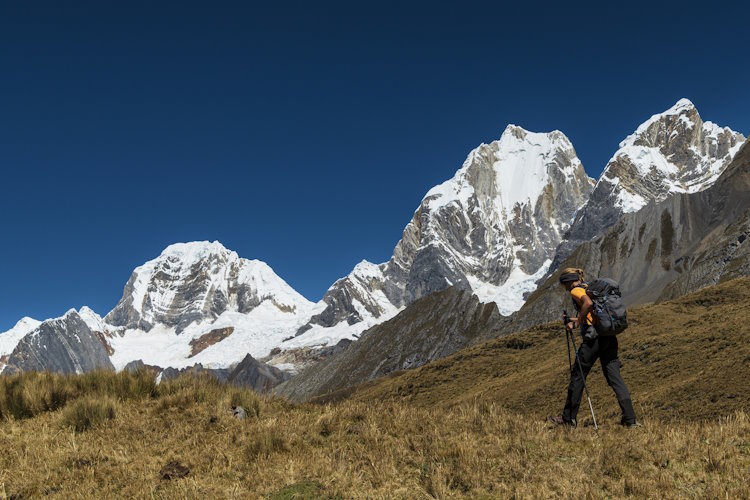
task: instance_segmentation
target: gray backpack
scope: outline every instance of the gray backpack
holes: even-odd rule
[[[612,279],[608,278],[601,278],[587,284],[586,293],[590,297],[594,304],[592,314],[596,317],[595,328],[599,334],[605,336],[617,335],[626,329],[628,325],[626,308],[622,299],[618,283]]]

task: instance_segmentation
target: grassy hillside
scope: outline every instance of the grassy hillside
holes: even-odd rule
[[[750,357],[747,303],[750,280],[742,280],[670,303],[632,311],[633,327],[622,336],[623,373],[630,386],[643,427],[627,430],[614,425],[618,408],[599,371],[592,373],[590,390],[603,427],[598,435],[589,426],[571,430],[550,428],[543,419],[562,405],[567,368],[564,337],[554,325],[484,344],[414,370],[361,388],[350,397],[337,403],[296,405],[219,384],[212,379],[185,377],[156,386],[147,374],[99,373],[68,377],[32,374],[0,378],[0,498],[26,498],[47,495],[63,498],[100,497],[362,498],[647,497],[750,497],[750,418],[747,413]],[[247,420],[234,419],[229,409],[238,403],[247,410]]]
[[[618,337],[623,376],[631,391],[637,415],[663,420],[708,420],[750,407],[750,278],[744,278],[702,290],[674,301],[630,309],[628,317],[631,327]],[[561,321],[484,343],[417,369],[361,387],[354,397],[363,401],[377,401],[394,398],[422,407],[449,406],[476,399],[493,403],[536,419],[561,412],[568,380],[568,362],[564,329]],[[587,381],[595,408],[603,423],[619,421],[619,408],[612,391],[607,386],[597,361]],[[580,417],[586,416],[582,408]]]
[[[52,383],[26,378],[19,381],[28,390],[18,405],[38,408],[26,418],[9,417],[0,426],[0,497],[17,498],[48,496],[63,498],[142,497],[165,498],[346,498],[557,497],[657,496],[668,498],[689,496],[747,498],[750,490],[746,481],[750,460],[750,418],[741,412],[706,423],[665,423],[646,418],[644,427],[636,429],[609,428],[596,435],[592,429],[552,430],[542,420],[508,412],[497,405],[479,399],[438,410],[402,402],[367,403],[349,400],[336,405],[291,405],[279,400],[261,400],[248,391],[229,390],[208,378],[184,378],[164,384],[154,391],[119,392],[119,375],[97,374],[98,379],[116,382],[100,384],[114,389],[106,396],[71,395],[61,410],[42,410],[44,396],[71,383],[54,376]],[[228,414],[232,403],[242,403],[250,415],[242,422]]]

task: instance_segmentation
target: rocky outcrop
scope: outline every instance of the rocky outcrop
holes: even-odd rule
[[[21,339],[9,358],[4,373],[14,373],[24,371],[48,371],[65,374],[82,373],[98,369],[114,369],[107,352],[101,341],[76,311],[70,310],[64,317],[46,321]]]
[[[124,372],[132,373],[136,373],[140,371],[145,371],[150,373],[155,376],[164,370],[162,368],[157,366],[145,364],[142,360],[135,360],[127,364],[123,369]]]
[[[309,367],[316,365],[341,351],[345,350],[355,341],[346,338],[338,341],[335,345],[317,346],[312,346],[282,350],[278,348],[275,349],[266,357],[259,360],[263,362],[281,368],[291,375],[293,375]]]
[[[688,99],[681,99],[670,109],[654,116],[639,126],[635,132],[620,143],[620,148],[608,163],[589,200],[576,215],[575,219],[556,252],[550,271],[554,271],[579,245],[600,235],[616,223],[623,214],[637,211],[652,201],[661,201],[673,194],[698,192],[712,185],[730,162],[745,140],[744,136],[726,127],[720,127],[711,122],[703,121],[694,105]]]
[[[131,362],[124,369],[130,371],[155,369],[160,373],[158,377],[159,382],[173,380],[184,375],[198,376],[209,375],[221,382],[243,387],[248,387],[260,393],[267,392],[289,378],[289,374],[275,367],[256,360],[249,354],[232,369],[217,368],[207,368],[199,363],[192,366],[180,369],[169,367],[162,370],[157,367],[152,367],[148,365],[144,365],[142,361]]]
[[[201,364],[199,363],[192,366],[179,369],[169,367],[161,371],[157,379],[160,382],[172,380],[184,375],[198,376],[205,375],[209,375],[215,378],[222,383],[226,383],[229,380],[230,370],[221,368],[220,369],[206,368]]]
[[[377,318],[435,292],[451,287],[474,291],[484,300],[496,300],[503,311],[508,313],[521,305],[523,286],[510,291],[518,296],[512,304],[502,296],[502,286],[515,285],[546,267],[577,209],[586,201],[593,188],[593,180],[587,176],[568,138],[560,132],[533,133],[510,124],[498,141],[482,145],[473,151],[453,178],[429,191],[406,227],[389,261],[379,265],[363,262],[348,276],[336,282],[322,299],[328,307],[297,333],[303,333],[313,325],[332,326],[344,321],[352,325],[366,317]]]
[[[603,276],[611,277],[620,282],[623,298],[630,305],[675,298],[707,286],[750,274],[750,155],[750,146],[744,145],[717,181],[709,188],[701,192],[676,194],[660,202],[652,202],[637,212],[625,215],[602,236],[582,244],[560,267],[579,267],[585,269],[590,277]],[[558,319],[562,308],[571,308],[570,298],[559,287],[556,274],[545,281],[504,328],[506,332],[519,331],[542,322]]]
[[[250,387],[257,392],[264,393],[269,391],[281,383],[290,378],[289,374],[275,367],[256,360],[248,354],[232,371],[228,378],[228,382],[233,385],[246,387]]]
[[[223,340],[231,335],[234,331],[234,327],[226,327],[224,328],[214,329],[207,333],[197,338],[190,341],[189,344],[191,348],[191,352],[189,357],[193,357],[212,345],[213,345]]]
[[[318,365],[304,370],[277,389],[279,394],[296,401],[303,401],[312,397],[341,390],[396,371],[414,368],[453,353],[477,340],[494,336],[501,317],[495,304],[483,304],[469,291],[453,287],[417,300],[394,318],[367,330],[360,339]]]

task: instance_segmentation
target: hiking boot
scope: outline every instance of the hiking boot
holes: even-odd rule
[[[576,427],[576,420],[566,420],[561,416],[555,415],[549,417],[549,421],[557,426],[561,426]]]
[[[632,421],[621,420],[620,425],[626,428],[632,428],[641,427],[642,425],[641,423],[636,420]]]

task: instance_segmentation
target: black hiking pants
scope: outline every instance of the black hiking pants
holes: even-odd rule
[[[572,421],[576,419],[584,390],[584,381],[598,357],[601,362],[603,373],[608,384],[614,391],[622,412],[622,423],[633,424],[636,420],[629,391],[620,373],[620,365],[618,357],[618,342],[616,336],[604,336],[584,340],[578,351],[578,356],[580,360],[580,367],[576,360],[572,368],[566,403],[563,413],[563,420]]]

